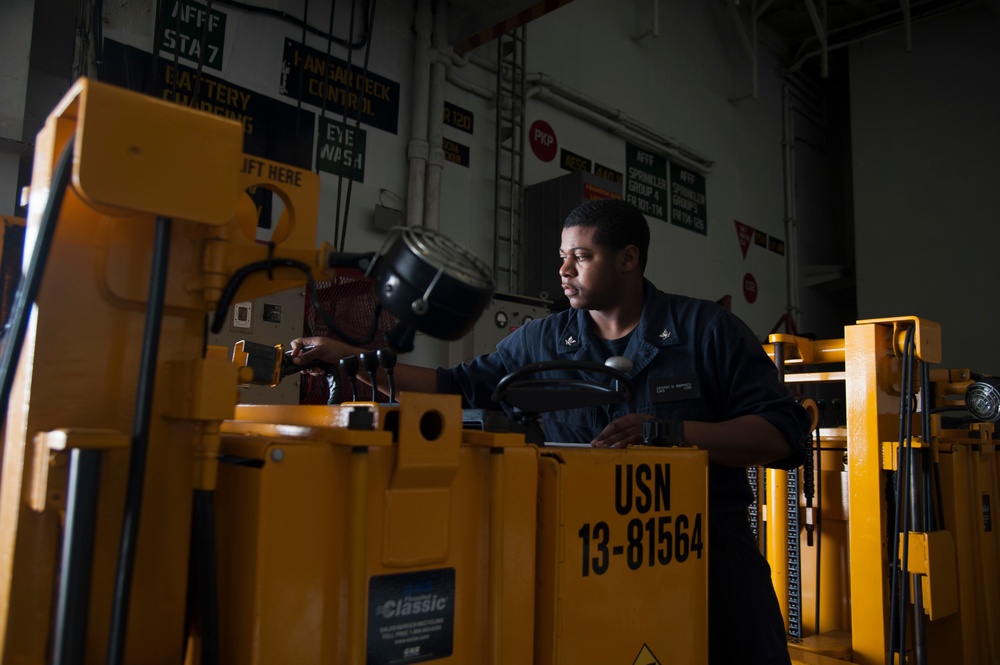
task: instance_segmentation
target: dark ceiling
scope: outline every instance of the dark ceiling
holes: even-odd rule
[[[819,53],[821,49],[819,33],[826,31],[828,49],[837,49],[869,36],[891,30],[899,30],[900,44],[904,44],[907,20],[910,24],[927,19],[959,6],[998,0],[770,0],[715,0],[723,6],[730,5],[737,10],[749,35],[752,15],[756,11],[760,22],[775,34],[790,66]],[[450,0],[452,22],[451,31],[452,43],[458,44],[476,33],[494,28],[512,17],[543,13],[540,9],[552,6],[555,12],[570,0],[559,2],[551,0]]]
[[[910,23],[928,19],[959,6],[998,0],[781,0],[717,0],[720,4],[733,3],[749,32],[751,12],[757,11],[760,21],[776,34],[784,44],[789,66],[820,53],[821,48],[814,18],[827,33],[827,49],[834,49],[887,30],[899,30],[903,44],[907,13]],[[81,4],[78,0],[35,0],[35,19],[30,62],[32,68],[57,76],[70,78],[78,17]],[[572,0],[451,0],[451,42],[456,44],[479,33],[487,32],[519,16],[527,20],[549,11],[555,11]]]

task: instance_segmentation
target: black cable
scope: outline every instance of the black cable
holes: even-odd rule
[[[891,548],[892,553],[890,587],[891,604],[890,609],[890,626],[888,662],[892,662],[894,654],[905,649],[905,595],[906,584],[901,584],[901,573],[899,564],[900,534],[906,523],[907,515],[906,491],[908,458],[905,444],[908,416],[910,409],[907,384],[910,367],[913,326],[906,331],[901,371],[900,392],[900,417],[894,494],[894,519]],[[898,644],[896,630],[898,622],[900,630]]]
[[[300,122],[302,99],[302,88],[304,76],[300,73],[297,78],[296,105],[297,112],[296,113],[295,136],[300,138]],[[301,43],[304,50],[306,47],[306,29],[308,25],[308,14],[309,0],[304,0]],[[332,3],[337,0],[331,0]]]
[[[326,120],[326,103],[329,96],[330,77],[329,76],[331,65],[331,48],[333,41],[333,27],[336,3],[335,0],[331,2],[330,9],[329,26],[327,40],[325,64],[324,75],[327,80],[323,86],[323,93],[321,99],[321,109],[320,120]],[[335,242],[339,235],[339,204],[338,211],[335,215],[334,222],[333,237]],[[319,172],[320,165],[317,159],[316,166],[316,171]],[[348,98],[348,95],[345,99],[345,105]],[[350,73],[348,67],[348,78]]]
[[[51,665],[74,665],[83,663],[84,659],[90,595],[95,532],[101,466],[103,451],[94,449],[74,448],[69,453],[68,484],[66,494],[66,509],[57,590]]]
[[[926,530],[944,529],[944,516],[942,498],[940,488],[940,463],[932,455],[931,465],[933,471],[932,486],[927,496],[932,497],[927,500],[934,500],[933,507],[929,512],[934,518]],[[926,395],[923,401],[922,408],[924,414],[924,425],[925,439],[929,444],[931,422],[930,415],[932,411],[930,405],[932,401],[930,387],[930,370],[929,363],[924,362],[922,366],[922,383]]]
[[[344,242],[341,238],[346,235],[346,215],[344,221],[344,228],[341,230],[341,219],[340,215],[344,169],[338,169],[337,194],[335,210],[335,241],[338,249],[344,251]],[[342,126],[347,127],[347,112],[350,99],[350,83],[352,79],[352,59],[353,51],[349,50],[347,56],[347,73],[344,88],[344,94],[342,117]],[[356,0],[351,0],[351,8],[349,20],[349,41],[353,39],[353,31]],[[356,108],[358,112],[363,103],[364,90],[362,86],[357,102]]]
[[[816,459],[815,463],[816,485],[816,501],[814,522],[816,535],[816,544],[815,548],[816,566],[815,613],[815,630],[817,635],[821,633],[820,613],[821,607],[820,586],[821,574],[822,509],[822,454],[820,428],[815,429],[815,439]]]
[[[75,136],[70,136],[60,155],[53,172],[51,187],[40,221],[29,265],[15,295],[9,325],[9,331],[0,358],[0,406],[5,422],[14,378],[33,304],[38,293],[65,194],[71,180]]]
[[[298,260],[282,258],[272,258],[252,263],[242,267],[235,272],[224,287],[218,301],[211,326],[211,333],[216,334],[220,333],[226,319],[229,307],[245,278],[255,272],[270,270],[276,267],[286,267],[298,269],[305,274],[310,302],[330,331],[349,344],[360,346],[368,344],[375,338],[382,309],[381,302],[376,305],[367,339],[356,339],[342,331],[336,324],[319,301],[318,292],[313,279],[310,266]]]
[[[360,126],[360,110],[364,100],[368,71],[374,21],[375,8],[376,0],[371,0],[370,8],[372,21],[366,46],[363,64],[359,98],[357,106],[355,110],[355,130],[357,131]],[[345,203],[343,223],[341,231],[340,241],[338,247],[342,251],[345,249],[349,210],[352,196],[352,190],[354,179],[350,178],[348,182],[347,197]],[[352,1],[352,6],[351,33],[353,33],[353,10],[354,4]]]
[[[136,398],[121,539],[113,602],[107,661],[109,665],[119,665],[123,661],[131,587],[140,518],[149,433],[149,426],[155,382],[158,351],[167,280],[170,247],[171,219],[158,216],[157,221],[146,318]]]
[[[93,13],[91,21],[91,30],[93,34],[95,53],[95,75],[98,80],[102,80],[101,71],[103,63],[104,50],[103,37],[103,0],[94,0]]]
[[[172,100],[176,103],[178,98],[177,94],[180,78],[179,55],[180,51],[179,38],[181,26],[181,11],[179,7],[177,13],[174,25],[175,37],[179,42],[174,44],[173,61],[173,79],[171,83],[171,92]],[[155,67],[159,58],[160,46],[158,40],[160,35],[154,35],[153,43],[152,58]]]
[[[233,0],[215,0],[220,4],[227,5],[251,13],[259,13],[274,17],[302,28],[303,32],[307,31],[324,39],[328,38],[346,48],[351,49],[357,49],[365,46],[370,36],[372,28],[373,12],[369,10],[371,15],[366,23],[366,30],[357,43],[353,43],[353,34],[346,41],[330,34],[326,34],[308,24],[305,19],[300,19],[285,12],[267,7],[260,7]]]
[[[156,95],[155,86],[158,72],[159,56],[160,49],[158,39],[160,39],[163,28],[161,16],[162,8],[162,0],[157,0],[155,4],[154,30],[151,48],[151,54],[148,78],[143,86],[142,92],[148,95]],[[126,76],[130,71],[130,67],[125,66]],[[175,90],[171,90],[175,100],[176,98]],[[125,52],[127,57],[128,52],[127,48]],[[177,78],[177,73],[175,70],[175,78]],[[131,85],[127,86],[131,89]]]
[[[198,108],[198,104],[200,97],[200,91],[202,80],[205,55],[208,50],[207,46],[209,26],[211,23],[212,0],[207,0],[205,9],[206,17],[202,26],[202,32],[200,38],[200,48],[193,91],[192,95],[191,108]],[[177,14],[180,15],[180,9]]]
[[[194,490],[192,532],[194,551],[193,560],[197,582],[196,587],[196,597],[198,601],[198,617],[200,622],[201,652],[200,662],[204,665],[216,665],[219,661],[219,647],[218,606],[215,521],[214,492],[207,490]]]

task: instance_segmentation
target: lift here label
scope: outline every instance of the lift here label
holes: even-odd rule
[[[614,509],[617,515],[627,517],[627,521],[599,520],[582,524],[577,533],[581,543],[581,573],[583,577],[599,576],[622,566],[634,571],[644,568],[682,564],[692,557],[700,560],[704,551],[703,518],[701,513],[690,514],[671,511],[670,463],[652,464],[616,464],[614,483]]]

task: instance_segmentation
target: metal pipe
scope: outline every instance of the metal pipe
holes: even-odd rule
[[[874,22],[891,15],[896,12],[886,12],[877,15],[871,16],[864,20],[844,25],[828,32],[827,50],[831,51],[853,45],[894,30],[901,25],[903,21],[875,30],[866,33],[856,38],[830,45],[829,38],[839,32],[847,31],[859,26]],[[910,22],[912,22],[912,9],[931,4],[927,12],[917,18],[922,18],[953,9],[958,6],[965,4],[968,0],[957,0],[944,6],[937,6],[932,4],[936,0],[924,0],[920,2],[913,2],[909,4],[910,14]],[[798,71],[806,60],[821,53],[822,49],[803,53],[807,39],[803,43],[795,57],[789,71],[794,72]]]
[[[441,179],[444,163],[443,138],[445,65],[441,58],[431,58],[427,118],[427,154],[424,191],[423,225],[436,231],[439,226]],[[432,39],[433,48],[439,53],[447,49],[447,0],[438,0],[434,9]]]
[[[796,320],[799,308],[798,303],[798,255],[797,248],[794,164],[794,142],[793,113],[788,83],[782,86],[782,144],[785,216],[784,221],[787,253],[786,268],[786,310],[798,330],[800,322]]]
[[[453,55],[447,51],[443,52],[438,52],[434,59],[434,63],[445,66],[445,80],[454,86],[473,94],[486,100],[492,102],[496,99],[496,95],[494,91],[463,78],[457,75],[455,71],[456,66]]]
[[[407,156],[409,163],[406,215],[407,226],[421,226],[423,221],[426,165],[428,154],[427,136],[429,101],[431,37],[432,25],[431,0],[418,0],[414,21],[415,33],[413,100],[411,115],[411,137],[407,149]]]
[[[782,616],[784,617],[786,630],[788,629],[789,609],[789,597],[788,593],[789,571],[787,563],[787,547],[789,531],[787,503],[788,476],[786,471],[777,469],[766,469],[766,514],[767,528],[766,557],[771,567],[771,578],[778,600]]]
[[[563,110],[604,129],[636,145],[656,154],[662,155],[667,157],[676,163],[687,167],[702,174],[708,173],[714,165],[713,161],[707,159],[703,161],[687,156],[671,145],[657,141],[627,128],[618,121],[607,117],[567,99],[543,87],[536,87],[526,96],[534,97],[556,108]]]
[[[652,24],[651,28],[632,38],[632,41],[637,42],[648,36],[651,36],[655,38],[659,38],[659,0],[652,0]]]
[[[84,662],[85,642],[90,597],[91,575],[102,450],[73,449],[70,454],[66,512],[55,617],[52,665],[70,665]]]
[[[616,128],[634,137],[643,139],[647,145],[655,145],[669,151],[671,157],[676,161],[682,161],[691,168],[701,173],[710,172],[714,165],[714,160],[686,145],[629,116],[620,109],[616,109],[557,82],[544,73],[533,73],[526,76],[526,81],[532,85],[532,92],[526,96],[538,96],[541,100],[575,114],[584,119],[593,122],[595,118],[602,118],[605,122],[600,124],[606,128]],[[580,115],[578,111],[586,111],[587,115]],[[559,106],[560,99],[564,106]],[[616,134],[620,132],[612,130]]]

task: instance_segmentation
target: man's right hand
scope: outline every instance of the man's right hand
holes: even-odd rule
[[[330,365],[336,366],[343,357],[360,354],[363,350],[328,337],[305,337],[291,340],[291,358],[293,363],[298,365],[316,360],[320,360]],[[322,375],[326,373],[320,368],[311,368],[303,371],[313,375]]]

